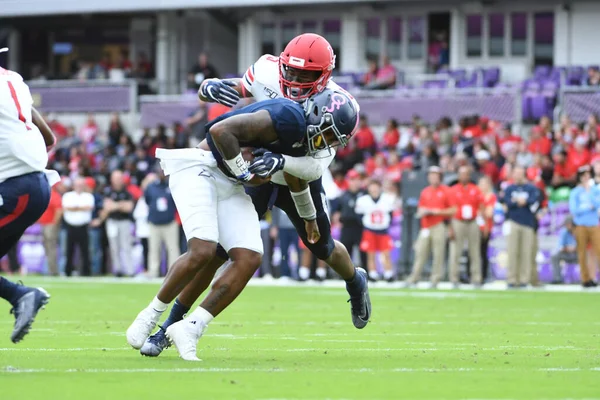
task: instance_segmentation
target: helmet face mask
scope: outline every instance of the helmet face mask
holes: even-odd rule
[[[307,139],[307,149],[308,155],[318,158],[329,157],[332,153],[332,149],[340,146],[345,147],[348,143],[350,138],[353,133],[357,122],[347,121],[348,123],[342,122],[338,116],[334,115],[337,111],[339,114],[339,108],[336,109],[323,104],[323,102],[339,101],[339,93],[332,94],[327,92],[318,94],[316,99],[310,98],[305,104],[305,111],[308,120],[306,137]],[[346,116],[349,115],[357,121],[358,117],[350,102],[344,103],[339,104],[347,104],[349,109],[342,110]],[[342,130],[337,124],[341,122],[343,125]]]
[[[284,97],[294,100],[303,100],[313,94],[313,88],[323,75],[321,71],[313,70],[305,70],[297,68],[281,63],[280,68],[280,80]]]
[[[283,95],[287,98],[297,101],[303,101],[311,96],[324,90],[330,78],[335,65],[335,56],[331,47],[327,40],[317,34],[307,33],[299,36],[291,40],[279,57],[279,66],[280,84]]]

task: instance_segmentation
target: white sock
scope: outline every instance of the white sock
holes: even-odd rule
[[[213,315],[203,308],[199,306],[185,319],[190,323],[194,324],[199,327],[202,326],[206,326],[214,319]]]
[[[388,270],[384,271],[384,279],[389,279],[393,277],[393,271],[386,271]]]
[[[149,306],[151,308],[156,312],[160,314],[164,313],[164,311],[166,311],[168,307],[168,303],[161,302],[156,296],[152,301]]]
[[[369,271],[369,276],[373,279],[377,280],[380,279],[380,276],[378,272],[376,271]]]
[[[306,266],[301,266],[298,271],[299,278],[303,280],[305,280],[309,278],[310,276],[310,272],[309,268],[305,267]]]
[[[316,274],[319,278],[324,279],[326,278],[327,274],[326,268],[317,268],[316,270]]]

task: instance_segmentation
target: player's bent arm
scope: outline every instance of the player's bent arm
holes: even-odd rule
[[[301,157],[294,157],[283,155],[285,162],[283,171],[293,176],[309,182],[313,181],[320,178],[331,161],[327,162],[307,156]],[[335,156],[329,156],[332,158]]]
[[[313,201],[308,184],[305,180],[303,180],[284,172],[284,177],[297,210],[300,217],[307,221],[311,221],[316,219],[316,208]]]
[[[56,143],[56,138],[53,133],[51,129],[44,120],[37,110],[32,106],[32,121],[35,126],[39,129],[43,137],[48,150],[53,147]]]
[[[266,145],[279,139],[274,127],[272,119],[268,111],[262,110],[252,113],[235,115],[229,118],[222,120],[211,127],[208,132],[211,136],[217,148],[225,160],[229,160],[233,159],[239,155],[241,158],[240,149],[240,142],[257,142]]]

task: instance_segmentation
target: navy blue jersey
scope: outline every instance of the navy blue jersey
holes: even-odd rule
[[[306,132],[306,119],[302,106],[291,100],[283,98],[277,98],[268,100],[257,102],[237,110],[229,112],[217,118],[206,125],[207,138],[207,142],[215,158],[220,165],[223,165],[222,157],[217,148],[211,136],[208,132],[213,125],[232,116],[252,113],[265,110],[270,114],[273,124],[274,129],[278,135],[278,140],[269,144],[258,141],[247,142],[240,140],[240,147],[265,148],[275,153],[287,155],[295,157],[305,156],[308,152],[305,144]]]

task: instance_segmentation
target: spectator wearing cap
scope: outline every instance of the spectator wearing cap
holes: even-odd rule
[[[587,259],[587,246],[591,245],[593,251],[600,260],[600,229],[599,225],[600,195],[600,189],[596,186],[592,185],[591,178],[591,170],[589,166],[585,166],[578,169],[577,178],[578,185],[571,191],[569,199],[569,210],[573,217],[573,221],[575,226],[574,233],[577,244],[577,252],[580,269],[581,280],[584,287],[595,287],[596,284],[593,279],[594,274],[589,273]]]
[[[89,243],[88,227],[92,219],[92,212],[94,208],[94,198],[92,194],[86,191],[86,183],[84,178],[77,178],[74,182],[74,190],[70,192],[65,193],[62,199],[62,206],[64,210],[64,218],[67,229],[67,246],[66,259],[67,257],[65,272],[67,276],[71,276],[73,269],[73,260],[75,249],[78,246],[82,261],[81,275],[86,276],[90,276]]]
[[[38,221],[42,228],[43,244],[46,256],[48,269],[47,272],[52,276],[59,276],[57,252],[59,233],[63,210],[62,209],[62,197],[55,185],[51,190],[50,200],[47,208]]]
[[[571,186],[575,184],[577,170],[573,168],[569,162],[567,162],[567,153],[562,146],[556,146],[552,152],[552,157],[554,164],[554,168],[552,178],[552,184],[555,188],[562,186]]]
[[[543,130],[538,126],[534,126],[531,131],[531,138],[527,150],[532,154],[539,153],[543,155],[549,155],[551,151],[552,143],[548,137],[544,135]]]
[[[456,208],[452,205],[448,186],[441,185],[442,179],[442,170],[438,167],[430,167],[428,171],[428,186],[421,192],[416,215],[420,220],[420,229],[418,237],[414,245],[415,257],[413,271],[406,281],[407,285],[414,285],[421,277],[424,266],[431,252],[433,258],[432,262],[431,283],[435,288],[443,276],[443,265],[445,257],[447,233],[446,220],[456,213]]]
[[[148,275],[151,277],[158,277],[160,273],[160,265],[162,245],[164,244],[166,248],[168,257],[168,265],[171,266],[180,255],[179,248],[179,230],[175,218],[176,207],[169,187],[167,178],[162,169],[157,168],[157,179],[148,184],[144,192],[144,197],[148,207],[149,240],[148,257]]]
[[[507,246],[510,250],[508,254],[508,287],[525,287],[530,280],[532,253],[535,246],[533,242],[537,239],[535,233],[537,221],[532,208],[539,199],[538,189],[526,180],[524,167],[516,166],[512,170],[513,183],[505,189],[503,202],[506,208],[506,219],[504,232],[508,237]]]
[[[476,285],[481,285],[482,281],[481,272],[481,236],[478,224],[476,219],[483,209],[483,197],[479,187],[471,182],[471,169],[467,166],[459,167],[458,176],[458,183],[454,185],[450,188],[450,203],[456,211],[452,218],[449,233],[451,239],[449,263],[449,277],[452,284],[456,287],[459,285],[459,259],[467,240],[470,267],[471,282]]]
[[[355,212],[356,199],[365,193],[361,190],[362,180],[360,175],[356,170],[352,169],[347,173],[346,178],[348,186],[346,191],[339,197],[336,208],[334,209],[333,220],[341,224],[341,234],[340,241],[346,248],[352,258],[355,249],[360,253],[361,263],[365,267],[367,263],[366,253],[360,251],[360,244],[363,231],[362,220],[360,215]]]
[[[561,262],[570,263],[577,263],[577,243],[574,234],[574,230],[573,217],[570,215],[565,219],[563,228],[560,230],[558,239],[558,247],[556,253],[551,257],[553,277],[552,284],[558,284],[563,283],[563,280],[561,270]]]
[[[477,166],[480,173],[489,177],[494,185],[498,183],[499,177],[499,171],[498,167],[491,159],[490,153],[485,150],[480,150],[475,153],[475,158],[477,162]]]

